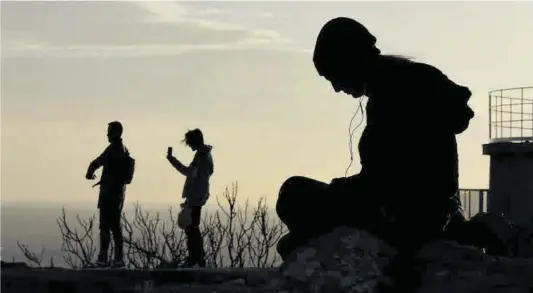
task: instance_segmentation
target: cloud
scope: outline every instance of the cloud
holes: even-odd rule
[[[229,10],[211,9],[207,8],[201,9],[186,6],[181,3],[175,2],[158,2],[135,2],[138,6],[143,8],[153,14],[146,20],[149,22],[172,24],[183,24],[185,23],[194,24],[200,27],[217,31],[238,31],[247,33],[249,38],[260,38],[264,39],[269,38],[272,42],[287,43],[291,41],[282,37],[277,31],[251,28],[249,27],[224,21],[220,21],[214,20],[211,16],[208,20],[202,17],[214,14],[223,15],[231,14]]]
[[[296,48],[272,46],[271,40],[258,38],[256,39],[250,39],[232,43],[224,44],[202,45],[146,45],[124,46],[56,46],[40,44],[33,44],[26,43],[18,45],[15,48],[3,49],[2,58],[31,58],[33,57],[44,58],[136,58],[152,56],[177,55],[197,51],[223,51],[256,50],[287,51],[308,53],[308,50],[301,50]]]
[[[70,58],[123,56],[128,57],[144,56],[152,54],[178,54],[195,50],[217,50],[261,48],[287,48],[292,43],[274,30],[258,29],[232,23],[227,20],[232,11],[215,8],[201,8],[174,2],[3,2],[2,41],[3,58],[34,57],[65,57]],[[214,20],[225,16],[226,20]]]
[[[187,5],[179,2],[157,1],[146,1],[142,2],[135,2],[136,5],[146,10],[152,14],[148,19],[148,21],[157,22],[174,23],[191,22],[210,28],[217,30],[250,30],[242,25],[231,24],[227,21],[218,21],[213,19],[219,16],[225,16],[231,18],[238,16],[243,13],[249,16],[260,18],[273,18],[272,14],[267,12],[263,12],[256,13],[244,10],[239,12],[234,10],[209,7],[205,7],[205,3],[187,3]]]

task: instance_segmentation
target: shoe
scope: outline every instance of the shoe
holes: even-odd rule
[[[105,254],[101,252],[99,254],[96,262],[95,265],[98,268],[102,268],[109,267],[109,262],[106,254]]]
[[[185,262],[184,264],[179,267],[181,268],[205,268],[206,266],[205,262]]]
[[[194,258],[188,257],[182,267],[185,268],[204,268],[206,267],[206,263],[204,259],[203,258],[199,258],[199,260],[197,260]]]
[[[111,265],[112,268],[124,268],[125,266],[125,264],[123,260],[116,260],[112,262]]]
[[[184,263],[178,266],[176,266],[176,268],[181,269],[189,269],[194,267],[194,264]]]
[[[205,260],[201,259],[203,260],[197,262],[198,267],[203,268],[207,267],[206,266],[206,264]]]
[[[107,263],[98,261],[98,262],[93,263],[89,263],[83,266],[82,269],[90,269],[105,268],[107,265]]]
[[[87,269],[105,268],[109,266],[109,263],[105,261],[96,261],[98,262],[86,264],[86,265],[82,268]]]

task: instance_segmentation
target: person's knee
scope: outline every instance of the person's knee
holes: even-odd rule
[[[108,222],[106,218],[102,217],[100,217],[99,224],[99,230],[100,234],[102,234],[109,233],[110,229],[109,223]]]
[[[200,233],[199,228],[197,225],[192,225],[194,224],[190,225],[184,229],[187,236],[194,235],[194,234],[198,234]]]
[[[305,177],[301,176],[292,176],[283,182],[281,186],[278,194],[278,198],[276,204],[276,212],[280,218],[285,218],[285,217],[289,211],[286,210],[294,205],[290,203],[298,201],[296,198],[298,193],[298,187],[303,185],[303,182],[309,181],[309,179]]]
[[[119,225],[114,225],[111,229],[111,231],[115,237],[118,236],[122,236],[122,227]]]
[[[100,231],[104,231],[107,233],[114,233],[118,230],[121,229],[120,221],[121,220],[116,218],[116,216],[111,213],[106,213],[105,216],[100,217]]]
[[[309,178],[308,178],[301,176],[292,176],[285,180],[282,184],[279,191],[279,196],[284,195],[282,194],[292,193],[294,187],[300,185],[301,185],[302,182],[309,181]]]
[[[99,232],[101,237],[103,237],[107,238],[111,236],[111,230],[106,227],[101,227]]]

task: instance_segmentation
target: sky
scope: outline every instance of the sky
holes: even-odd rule
[[[315,72],[311,56],[316,36],[322,25],[331,18],[345,16],[360,20],[378,39],[378,47],[385,53],[406,55],[438,67],[454,81],[470,88],[473,94],[470,104],[477,114],[469,129],[458,137],[460,162],[460,185],[464,188],[484,188],[488,186],[489,158],[482,155],[482,144],[488,142],[488,90],[533,84],[533,2],[167,2],[53,2],[1,1],[1,203],[95,204],[97,192],[84,177],[88,164],[108,145],[105,135],[108,121],[119,120],[124,124],[124,141],[137,162],[134,182],[128,186],[127,201],[148,204],[174,204],[180,201],[184,178],[171,167],[165,158],[167,146],[173,146],[177,158],[188,164],[194,154],[180,142],[187,129],[202,128],[207,143],[213,145],[215,172],[211,180],[211,200],[234,182],[238,181],[240,198],[254,201],[263,196],[273,205],[282,182],[291,175],[302,175],[329,182],[333,177],[342,177],[349,162],[348,124],[359,102],[333,90],[330,85]],[[357,147],[354,143],[354,164],[350,174],[359,172]],[[440,103],[427,96],[427,111]],[[431,132],[431,125],[412,131]],[[359,130],[353,140],[358,142]]]

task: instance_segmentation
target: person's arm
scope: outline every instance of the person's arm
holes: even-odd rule
[[[472,94],[469,88],[458,84],[453,81],[446,75],[438,69],[432,66],[426,65],[420,75],[422,80],[419,81],[421,85],[420,88],[426,91],[426,96],[436,100],[434,104],[438,107],[438,111],[430,111],[431,116],[435,123],[447,128],[456,134],[460,134],[468,127],[470,120],[474,117],[474,113],[468,105],[468,102]]]
[[[174,168],[183,175],[188,177],[189,176],[194,176],[196,173],[196,168],[190,166],[186,166],[173,156],[168,154],[167,159]]]
[[[348,184],[354,181],[358,180],[359,176],[360,178],[360,173],[350,176],[344,177],[333,178],[330,183],[332,185],[339,185]]]
[[[104,165],[109,155],[109,154],[111,150],[109,145],[104,151],[104,152],[91,162],[87,170],[86,177],[86,179],[90,179],[88,180],[94,179],[94,174],[96,170]]]
[[[445,96],[459,103],[464,103],[466,104],[469,100],[472,94],[468,87],[463,86],[456,83],[450,79],[450,78],[437,68],[429,66],[427,70],[426,76],[428,81],[430,85],[436,86],[441,96],[445,97]]]

